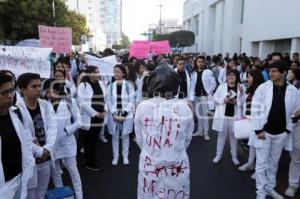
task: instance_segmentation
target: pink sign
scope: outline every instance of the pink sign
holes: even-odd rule
[[[52,27],[40,25],[38,26],[39,30],[39,35],[40,43],[41,47],[46,47],[54,49],[52,51],[56,53],[68,53],[72,51],[71,46],[72,48],[72,29],[67,27]]]
[[[153,42],[151,44],[151,51],[152,55],[166,54],[170,53],[171,50],[170,49],[169,41],[167,40],[163,41],[161,41]]]
[[[147,58],[150,54],[153,55],[166,54],[170,53],[171,50],[170,49],[169,41],[167,40],[163,41],[152,42],[148,41],[134,41],[130,48],[130,57],[135,57],[140,59]]]
[[[130,48],[130,57],[135,57],[139,59],[147,58],[149,54],[150,46],[151,42],[149,41],[134,41]]]

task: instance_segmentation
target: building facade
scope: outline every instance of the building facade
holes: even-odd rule
[[[300,12],[299,13],[300,4],[300,0],[210,0],[187,0],[184,2],[183,17],[183,29],[193,31],[196,36],[195,44],[185,50],[195,52],[205,52],[208,54],[224,53],[229,52],[229,54],[246,52],[249,55],[264,58],[270,53],[274,51],[278,51],[284,53],[300,52],[300,28],[299,24]]]
[[[69,10],[74,10],[84,15],[86,18],[87,25],[89,29],[92,36],[87,42],[89,50],[95,51],[99,51],[103,50],[106,46],[106,37],[104,33],[103,32],[103,28],[101,22],[101,10],[103,10],[103,5],[101,1],[95,0],[64,0]]]
[[[122,39],[122,0],[102,0],[100,1],[103,6],[101,10],[101,24],[103,28],[103,31],[106,36],[107,42],[107,47],[111,47],[116,44],[120,44]]]

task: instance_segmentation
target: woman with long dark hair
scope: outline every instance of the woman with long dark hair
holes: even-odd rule
[[[122,139],[122,149],[123,163],[128,166],[129,162],[129,135],[133,130],[133,119],[135,98],[135,94],[134,89],[132,85],[126,78],[126,68],[122,65],[116,65],[114,68],[114,75],[115,81],[108,86],[107,93],[107,102],[109,111],[108,118],[108,125],[107,125],[109,132],[112,136],[113,159],[112,164],[117,166],[119,158],[119,144],[120,136]]]
[[[248,78],[247,81],[249,86],[246,92],[246,94],[244,104],[244,109],[243,116],[250,119],[251,113],[252,99],[255,92],[258,87],[263,83],[264,83],[264,78],[260,70],[253,70],[248,74]],[[256,152],[252,142],[252,138],[256,135],[253,134],[249,140],[248,145],[250,146],[249,151],[249,155],[248,162],[241,166],[239,168],[240,171],[245,171],[254,170],[255,166],[255,159],[256,155],[255,154]]]
[[[105,87],[102,81],[100,81],[100,75],[98,67],[94,66],[87,66],[84,75],[78,88],[78,103],[80,108],[82,123],[82,127],[84,135],[84,149],[86,157],[86,168],[90,170],[94,170],[96,171],[100,170],[99,165],[96,159],[96,147],[97,143],[99,134],[104,125],[107,113],[107,106],[105,100],[106,92]]]

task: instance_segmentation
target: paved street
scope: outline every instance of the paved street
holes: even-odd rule
[[[216,139],[216,133],[212,133],[212,142],[206,142],[200,137],[193,138],[191,145],[189,149],[189,154],[191,166],[191,199],[217,199],[221,198],[232,199],[255,199],[255,183],[251,178],[250,180],[251,173],[241,173],[233,165],[231,161],[228,145],[226,147],[224,160],[218,165],[214,165],[211,163],[215,153]],[[84,195],[86,199],[135,199],[137,186],[138,162],[139,149],[135,143],[131,143],[130,156],[131,164],[128,166],[119,165],[121,166],[113,167],[111,165],[112,152],[110,144],[101,144],[99,148],[99,152],[103,163],[105,163],[104,170],[101,172],[92,172],[85,170],[83,161],[82,160],[83,156],[79,154],[79,167],[82,178]],[[282,194],[287,185],[287,172],[288,164],[287,153],[281,161],[279,177],[280,184],[279,190]],[[243,164],[245,162],[247,155],[241,148],[240,150],[240,159]],[[298,199],[300,199],[300,195],[298,194]]]

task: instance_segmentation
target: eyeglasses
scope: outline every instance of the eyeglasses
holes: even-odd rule
[[[0,94],[3,96],[8,96],[9,94],[14,95],[16,91],[16,89],[12,88],[10,89],[0,91]]]

